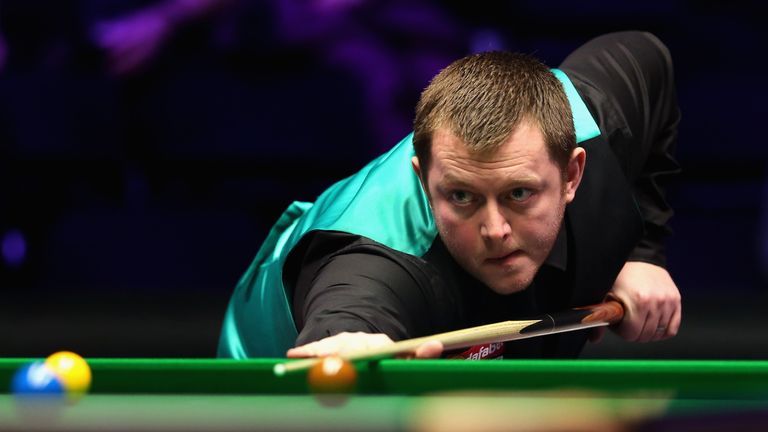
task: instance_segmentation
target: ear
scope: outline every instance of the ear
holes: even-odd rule
[[[422,173],[419,159],[414,155],[411,160],[414,172],[419,180],[421,186],[431,205],[431,201],[429,191],[422,175]]]
[[[566,198],[566,202],[569,203],[575,198],[576,191],[583,176],[586,160],[586,151],[581,147],[577,147],[573,149],[566,168],[566,177],[564,187],[564,191]]]
[[[420,180],[421,178],[421,170],[419,161],[418,157],[414,156],[413,156],[411,160],[412,164],[412,167],[416,175]]]

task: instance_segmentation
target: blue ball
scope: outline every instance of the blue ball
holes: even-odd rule
[[[42,362],[38,361],[25,365],[17,371],[12,380],[11,387],[12,393],[16,395],[31,396],[59,396],[64,394],[64,389],[62,383],[52,370]]]

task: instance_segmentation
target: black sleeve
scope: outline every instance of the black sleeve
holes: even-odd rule
[[[666,46],[653,35],[643,32],[623,32],[605,35],[592,40],[575,51],[562,63],[561,68],[571,78],[595,117],[602,132],[609,142],[634,190],[635,198],[644,219],[645,234],[630,256],[628,260],[643,261],[665,266],[666,262],[663,241],[670,231],[667,224],[673,212],[665,198],[664,187],[671,175],[679,173],[679,167],[673,156],[677,140],[677,128],[680,118],[675,89],[671,56]]]
[[[423,335],[430,331],[431,312],[427,302],[428,292],[432,290],[432,280],[408,259],[398,257],[391,253],[369,246],[361,248],[352,248],[348,251],[331,256],[323,265],[308,278],[300,276],[300,280],[306,280],[309,285],[300,291],[307,293],[294,304],[294,314],[300,314],[302,325],[296,344],[301,345],[343,332],[385,333],[395,341]]]

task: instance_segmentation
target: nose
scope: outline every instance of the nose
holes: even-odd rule
[[[484,215],[480,228],[481,236],[488,241],[496,241],[506,239],[511,233],[511,227],[501,208],[495,203],[488,203]]]

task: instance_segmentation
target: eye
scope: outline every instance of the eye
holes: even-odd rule
[[[515,188],[510,192],[509,197],[514,201],[521,202],[527,200],[531,196],[533,192],[531,189],[525,188],[519,187],[521,188]]]
[[[454,203],[460,205],[465,205],[469,204],[473,202],[475,198],[473,194],[469,192],[461,190],[457,190],[450,193],[450,200]]]

